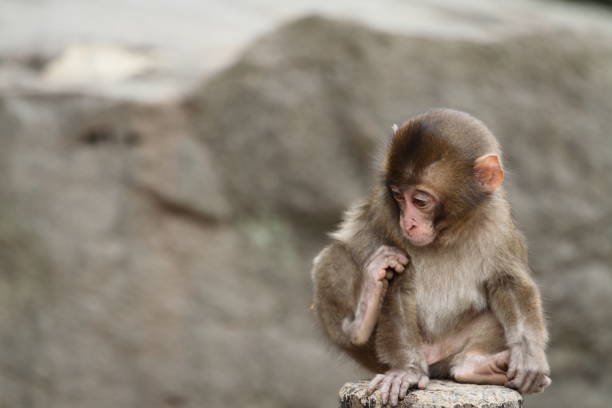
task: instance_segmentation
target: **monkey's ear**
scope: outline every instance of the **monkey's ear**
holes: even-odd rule
[[[397,124],[393,124],[391,127],[392,131],[392,135],[395,135],[399,129],[398,125]]]
[[[504,172],[501,166],[499,156],[495,154],[487,154],[476,159],[473,167],[476,179],[484,192],[491,193],[497,190],[504,180]]]

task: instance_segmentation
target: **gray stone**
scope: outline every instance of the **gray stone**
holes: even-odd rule
[[[521,408],[523,404],[523,398],[518,392],[502,386],[484,385],[462,384],[450,381],[432,380],[425,390],[412,390],[397,406],[401,408],[511,408]],[[348,383],[343,386],[339,393],[341,408],[371,408],[383,406],[379,390],[368,396],[367,381],[353,383]]]
[[[369,160],[390,134],[390,125],[431,106],[447,106],[467,110],[486,121],[502,141],[515,215],[529,238],[533,268],[545,295],[552,335],[550,351],[553,385],[541,395],[527,398],[527,404],[545,407],[604,407],[612,397],[612,304],[612,221],[611,217],[612,165],[612,42],[607,35],[562,30],[543,24],[537,31],[488,42],[392,35],[347,22],[311,17],[293,22],[257,40],[234,65],[204,84],[182,105],[146,106],[75,95],[38,95],[0,98],[0,406],[18,407],[115,406],[333,406],[338,388],[349,378],[368,377],[323,344],[309,315],[311,260],[351,200],[364,194],[373,178]]]
[[[390,126],[430,107],[444,106],[465,110],[482,119],[499,136],[504,149],[509,195],[518,223],[528,237],[533,273],[541,284],[549,316],[552,339],[550,354],[553,384],[544,394],[526,398],[544,406],[573,406],[585,402],[578,394],[563,391],[588,378],[594,393],[589,406],[595,407],[611,398],[612,347],[611,334],[612,220],[611,216],[612,128],[612,41],[606,33],[581,32],[544,25],[539,30],[489,42],[392,35],[345,21],[336,21],[314,16],[294,21],[256,41],[236,64],[212,78],[189,100],[199,138],[209,147],[221,170],[222,183],[231,194],[234,211],[243,214],[271,214],[289,220],[311,238],[300,240],[314,252],[324,244],[323,234],[337,224],[341,211],[355,197],[365,195],[372,178],[371,159],[390,134]],[[330,386],[355,375],[350,367],[341,378],[329,376]]]

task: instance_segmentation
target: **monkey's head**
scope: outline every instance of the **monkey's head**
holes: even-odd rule
[[[482,122],[463,112],[443,109],[426,112],[411,119],[395,130],[385,159],[383,175],[387,202],[393,213],[402,235],[414,246],[427,246],[437,238],[459,226],[473,215],[476,209],[499,189],[504,177],[497,140]]]

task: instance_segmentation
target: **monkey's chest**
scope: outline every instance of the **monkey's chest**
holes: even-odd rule
[[[415,292],[419,324],[425,335],[434,337],[454,328],[466,313],[484,311],[488,306],[483,284],[485,273],[481,264],[465,263],[458,260],[437,259],[413,260]]]

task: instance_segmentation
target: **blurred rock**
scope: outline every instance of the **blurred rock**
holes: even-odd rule
[[[143,50],[130,49],[123,47],[106,44],[77,44],[67,48],[59,55],[47,64],[43,73],[45,80],[55,83],[71,86],[80,85],[92,82],[113,82],[120,81],[149,72],[154,68],[155,64],[153,57]]]
[[[208,81],[190,102],[201,140],[213,150],[236,211],[254,214],[284,214],[305,230],[318,225],[321,232],[330,229],[349,200],[364,193],[372,179],[370,159],[389,135],[390,126],[431,107],[444,106],[468,111],[485,121],[501,139],[509,172],[510,197],[518,220],[530,240],[532,265],[546,298],[552,334],[553,387],[541,396],[528,398],[527,403],[545,406],[605,406],[611,397],[612,309],[612,198],[612,137],[609,130],[612,126],[612,42],[602,34],[574,32],[548,26],[537,32],[488,43],[393,36],[350,23],[312,17],[293,22],[255,42],[235,65]],[[586,382],[592,390],[588,403],[579,394],[559,391]],[[336,383],[355,377],[349,372]]]
[[[276,218],[241,218],[233,213],[213,162],[211,151],[193,136],[183,110],[176,106],[141,106],[85,97],[67,95],[0,99],[0,203],[0,368],[0,405],[60,407],[71,406],[201,406],[211,403],[220,405],[231,399],[239,405],[286,405],[299,391],[308,390],[307,405],[315,405],[321,396],[316,391],[325,387],[325,378],[315,379],[327,351],[313,340],[309,314],[308,271],[310,254],[304,256],[297,230]],[[280,391],[270,387],[271,382],[281,387]],[[286,367],[301,367],[288,373]]]
[[[369,162],[390,133],[390,125],[435,105],[467,110],[484,120],[502,140],[510,175],[510,195],[518,219],[530,241],[533,267],[547,298],[552,334],[553,385],[541,396],[527,398],[527,405],[604,407],[612,397],[612,327],[612,221],[611,217],[612,123],[612,43],[607,36],[543,27],[536,33],[487,43],[387,34],[347,22],[310,17],[291,23],[255,42],[237,63],[209,80],[182,105],[141,105],[70,94],[0,98],[0,406],[38,407],[179,406],[334,406],[341,383],[369,376],[329,351],[318,337],[308,310],[310,261],[348,203],[366,192],[374,176]]]

